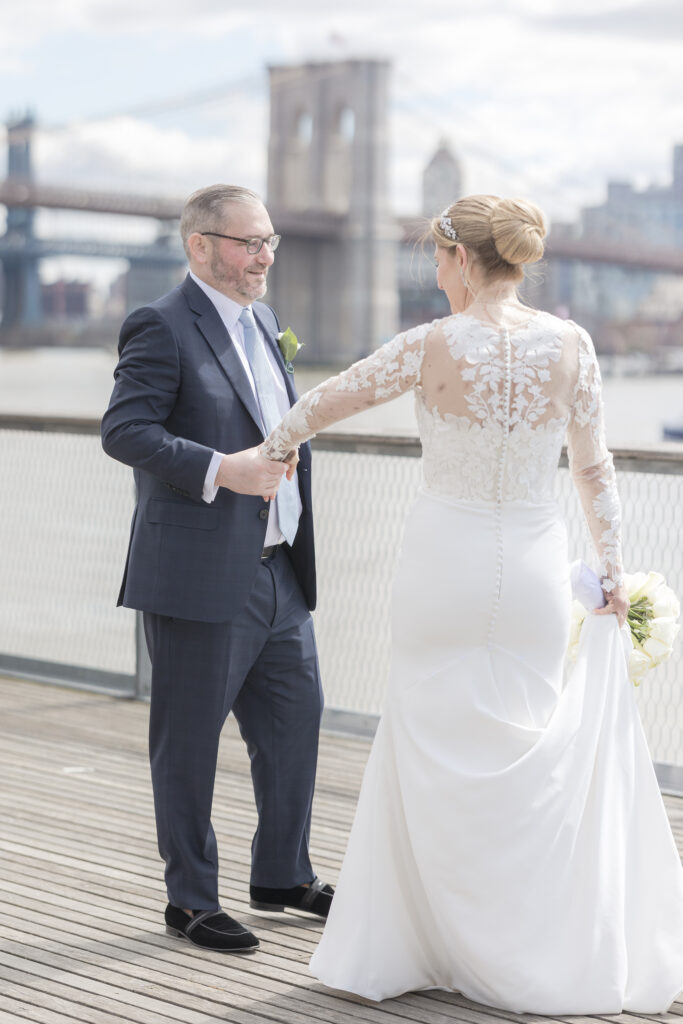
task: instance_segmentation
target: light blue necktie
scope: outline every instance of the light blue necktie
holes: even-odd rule
[[[259,406],[265,437],[279,424],[282,417],[278,408],[272,371],[263,343],[250,307],[245,307],[239,317],[243,330],[245,349],[255,383],[257,401]],[[296,483],[283,477],[277,494],[276,503],[280,530],[288,543],[293,544],[298,526],[298,506],[295,490]]]

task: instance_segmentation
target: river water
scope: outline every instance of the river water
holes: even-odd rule
[[[99,417],[107,404],[112,385],[112,374],[117,354],[112,350],[92,349],[62,349],[0,350],[0,412]],[[673,422],[683,424],[683,374],[651,374],[628,376],[606,375],[604,382],[605,417],[608,444],[615,446],[657,445],[662,439],[662,428],[665,423]],[[408,395],[354,417],[337,426],[335,430],[398,434],[416,434],[412,396]],[[296,371],[296,382],[301,393],[328,375],[325,370],[301,367]]]

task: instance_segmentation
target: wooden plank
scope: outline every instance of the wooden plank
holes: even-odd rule
[[[190,1024],[229,1020],[235,1024],[344,1024],[355,1021],[370,1024],[503,1024],[545,1024],[551,1019],[496,1011],[449,992],[415,992],[380,1004],[324,988],[308,974],[308,961],[321,932],[321,922],[299,914],[260,915],[248,908],[249,846],[256,821],[248,759],[234,722],[228,722],[221,746],[213,816],[221,852],[221,900],[262,939],[262,948],[253,956],[212,955],[166,935],[163,929],[164,885],[156,845],[147,753],[147,708],[143,704],[0,679],[0,767],[5,783],[0,796],[0,904],[13,927],[0,943],[0,1020],[97,1024],[169,1024],[181,1020]],[[333,881],[340,865],[369,748],[367,740],[322,735],[313,827],[313,851],[317,870]],[[652,1018],[627,1014],[609,1018],[556,1018],[568,1024],[586,1024],[597,1019],[623,1024],[646,1020],[682,1022],[683,1004],[677,1003],[670,1014]],[[666,797],[665,802],[680,850],[683,845],[683,798]]]
[[[2,1008],[0,1012],[0,1020],[5,1024],[11,1021],[33,1020],[39,1024],[55,1024],[55,1022],[78,1022],[84,1024],[126,1024],[131,1018],[109,1010],[105,1011],[51,995],[32,988],[27,992],[26,987],[5,983],[0,989],[2,993]],[[161,1018],[157,1017],[157,1024],[164,1024]],[[146,1024],[153,1024],[150,1017]],[[30,995],[31,1002],[24,1001]]]
[[[134,962],[126,961],[130,951],[111,944],[99,944],[95,950],[89,942],[87,948],[81,947],[70,937],[69,957],[80,964],[95,964],[117,960],[116,971],[131,977],[159,982],[160,986],[181,983],[184,992],[195,998],[200,996],[206,983],[231,1006],[252,1006],[261,999],[271,1000],[276,996],[281,1007],[293,1012],[299,1011],[303,1019],[308,1017],[334,1024],[344,1024],[348,1019],[344,1006],[344,1001],[325,991],[315,992],[312,978],[309,985],[299,985],[294,993],[291,977],[277,980],[260,969],[256,957],[203,956],[202,963],[207,965],[206,969],[199,970],[193,965],[188,966],[186,958],[175,955],[172,961],[157,956],[153,961],[143,964],[137,955]],[[363,1012],[363,1020],[385,1024],[401,1018],[376,1006],[368,1003]],[[413,1014],[414,1019],[433,1024],[435,1013],[434,1008],[426,1007]],[[50,943],[48,952],[57,944]],[[254,994],[258,987],[258,999]]]

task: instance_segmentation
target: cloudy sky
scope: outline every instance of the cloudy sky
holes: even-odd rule
[[[268,102],[266,65],[370,55],[391,59],[393,67],[391,106],[391,200],[397,213],[418,212],[421,169],[443,137],[464,161],[466,191],[489,191],[533,197],[555,219],[574,219],[581,207],[602,201],[607,179],[631,179],[638,187],[670,181],[672,146],[683,139],[683,0],[501,0],[372,0],[343,0],[262,0],[253,6],[226,0],[24,0],[5,5],[0,32],[0,90],[3,119],[31,109],[40,125],[34,161],[37,178],[46,183],[86,183],[90,186],[181,196],[209,181],[230,180],[265,190]],[[42,231],[59,230],[65,214],[42,214]]]

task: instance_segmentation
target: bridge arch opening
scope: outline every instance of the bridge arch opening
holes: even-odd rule
[[[311,114],[307,110],[301,109],[297,113],[295,119],[294,131],[296,140],[302,148],[307,148],[310,146],[313,135],[313,119]]]

